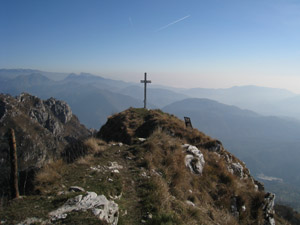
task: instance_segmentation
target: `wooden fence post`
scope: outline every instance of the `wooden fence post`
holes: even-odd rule
[[[16,142],[14,129],[11,128],[10,131],[9,137],[10,155],[11,170],[10,181],[12,194],[12,198],[19,198],[18,178],[18,168],[17,155]]]

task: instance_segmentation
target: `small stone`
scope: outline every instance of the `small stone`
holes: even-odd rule
[[[186,203],[191,206],[195,207],[195,204],[192,202],[188,200],[186,200]]]
[[[77,186],[71,186],[69,189],[70,193],[71,191],[74,192],[85,192],[85,189],[81,187]]]
[[[244,204],[241,208],[243,212],[246,211],[246,206]]]
[[[146,140],[146,138],[139,138],[137,139],[141,142],[145,142]]]
[[[142,178],[143,177],[147,177],[147,175],[145,171],[141,173]]]
[[[122,215],[123,216],[127,215],[127,211],[126,209]]]

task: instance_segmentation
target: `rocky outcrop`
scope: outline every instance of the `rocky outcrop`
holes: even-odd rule
[[[243,166],[238,162],[234,162],[236,163],[231,163],[228,168],[229,171],[233,174],[237,176],[241,179],[244,178]]]
[[[103,195],[98,195],[94,192],[87,192],[87,195],[83,196],[84,195],[79,195],[75,197],[70,199],[62,206],[56,210],[49,213],[50,218],[53,222],[57,220],[63,219],[67,217],[67,214],[73,211],[84,211],[91,210],[93,214],[101,220],[109,224],[114,225],[118,223],[119,214],[119,210],[118,205],[114,201],[110,201]]]
[[[37,97],[24,93],[17,97],[18,102],[19,102],[25,106],[30,106],[27,113],[29,117],[33,120],[37,122],[42,126],[47,129],[53,134],[57,136],[62,134],[63,130],[63,125],[70,121],[73,115],[71,109],[68,104],[63,101],[61,101],[51,98],[45,101],[42,100]]]
[[[8,95],[0,94],[0,176],[0,187],[4,180],[8,180],[9,156],[9,149],[7,131],[12,127],[15,131],[17,144],[18,160],[20,174],[24,171],[28,171],[29,168],[39,168],[50,160],[60,157],[65,148],[76,139],[86,137],[90,135],[90,131],[80,124],[76,116],[72,114],[70,107],[64,102],[51,98],[45,101],[29,94],[24,93],[19,96],[15,97]]]
[[[196,174],[202,174],[202,173],[205,163],[204,157],[200,150],[196,147],[188,144],[186,144],[182,146],[185,150],[187,154],[185,157],[185,164],[190,170],[192,172]]]
[[[275,194],[270,193],[266,193],[264,200],[263,211],[264,211],[265,223],[264,225],[275,225],[275,221],[274,216],[275,212],[274,210]]]

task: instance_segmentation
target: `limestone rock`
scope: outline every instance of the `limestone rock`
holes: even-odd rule
[[[186,151],[187,155],[185,157],[185,164],[190,170],[192,172],[196,174],[202,174],[202,173],[205,163],[204,157],[200,150],[196,147],[188,144],[186,144],[182,146]]]
[[[69,105],[63,101],[59,101],[53,98],[51,98],[45,101],[45,105],[47,105],[51,110],[54,115],[64,124],[65,124],[70,121],[72,117],[72,113],[71,109]]]
[[[110,201],[103,195],[98,195],[94,192],[87,192],[87,196],[80,195],[68,200],[65,204],[56,210],[49,213],[51,220],[54,221],[64,216],[68,213],[74,211],[82,211],[91,210],[95,216],[109,224],[114,225],[118,224],[119,210],[118,205],[114,201]]]

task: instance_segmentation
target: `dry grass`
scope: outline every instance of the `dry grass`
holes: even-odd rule
[[[79,158],[78,160],[77,158],[76,164],[83,165],[91,165],[91,162],[96,158],[92,155],[90,154]]]
[[[130,108],[125,111],[110,117],[105,125],[101,129],[97,136],[104,139],[108,142],[113,141],[122,142],[128,144],[132,144],[135,138],[140,137],[147,138],[151,136],[155,130],[160,129],[165,132],[171,136],[180,138],[186,140],[186,142],[196,145],[205,143],[208,141],[212,140],[211,138],[202,133],[195,129],[186,128],[184,122],[173,115],[168,114],[163,112],[159,110],[151,110]]]
[[[167,206],[160,210],[168,215],[174,215],[170,218],[176,218],[179,224],[198,224],[197,221],[205,221],[204,224],[214,224],[217,222],[223,224],[260,224],[263,220],[260,208],[263,200],[260,192],[255,192],[253,184],[250,179],[240,179],[228,171],[227,167],[228,165],[223,156],[206,150],[207,149],[201,148],[203,154],[206,162],[202,176],[193,174],[185,167],[184,160],[186,154],[180,146],[187,141],[175,136],[162,129],[156,129],[143,145],[143,148],[138,150],[141,163],[146,169],[158,171],[161,175],[159,181],[161,186],[165,187],[161,193],[155,188],[156,194],[171,196],[171,198],[164,198],[148,193],[148,197],[153,198],[152,204],[156,203],[154,199],[160,198],[165,200],[164,205]],[[243,205],[247,206],[245,211],[241,211],[238,220],[231,215],[231,210],[232,200],[235,195],[239,210]],[[210,216],[207,215],[201,207],[206,202],[206,208],[211,209],[213,219],[209,220]],[[192,207],[185,204],[186,200],[193,202],[196,207]],[[156,200],[161,206],[163,203]],[[238,160],[232,156],[233,161]]]
[[[37,174],[35,178],[36,187],[35,185],[36,190],[42,193],[48,193],[48,186],[52,186],[53,188],[51,189],[55,189],[55,187],[59,187],[61,183],[62,174],[65,168],[66,164],[60,159],[61,160],[53,161],[45,165]]]
[[[92,138],[94,137],[90,138],[84,141],[84,145],[86,146],[88,150],[88,154],[96,154],[104,151],[107,147],[106,142],[100,139],[96,138]]]

